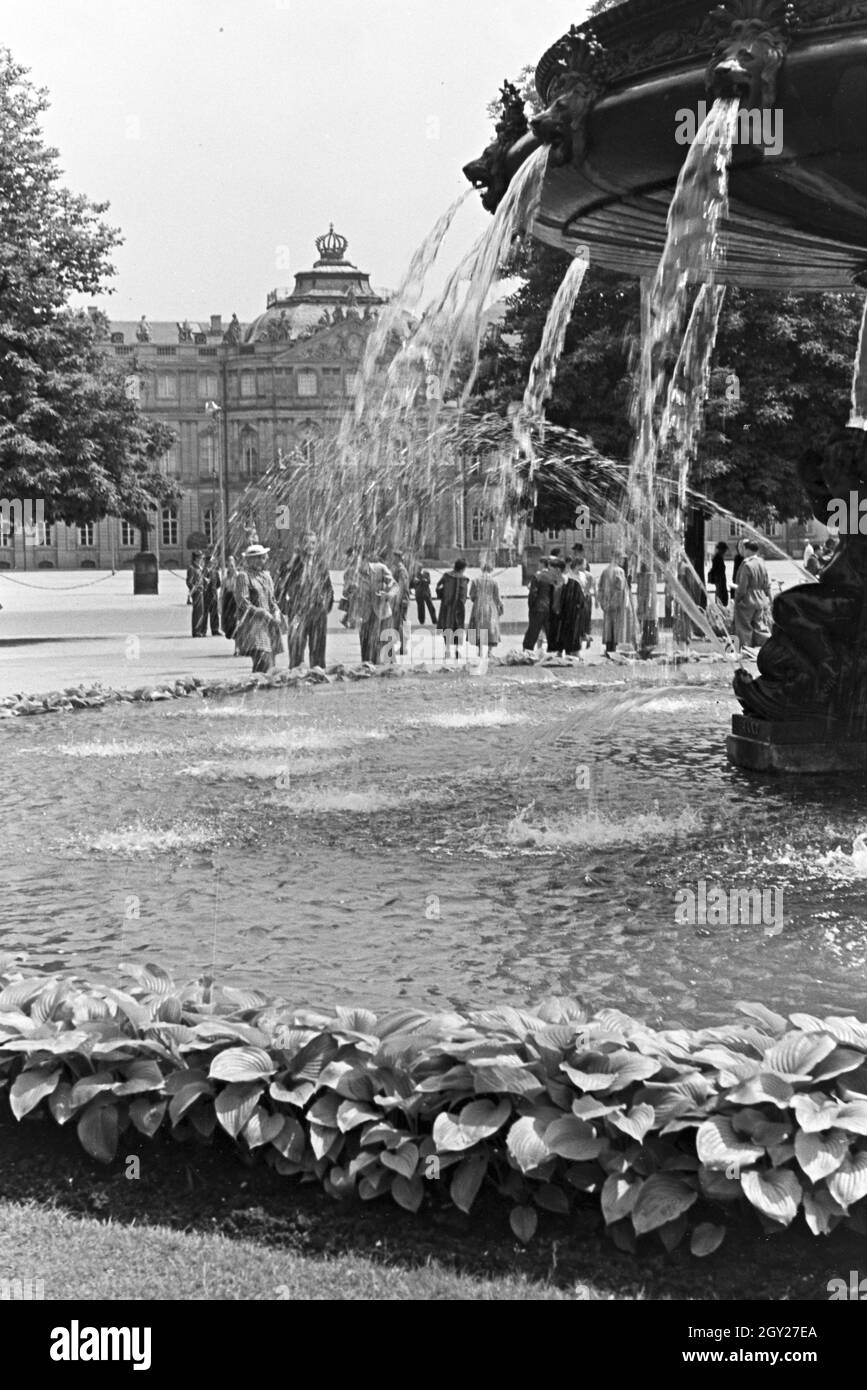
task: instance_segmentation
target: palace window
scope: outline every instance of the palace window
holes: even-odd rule
[[[241,372],[240,377],[240,394],[242,398],[253,398],[256,394],[256,377],[253,371],[246,370]]]
[[[208,508],[203,512],[202,528],[207,538],[209,544],[213,544],[216,530],[214,508]]]
[[[77,527],[77,542],[79,547],[92,548],[95,544],[95,528],[93,522],[87,522]]]
[[[173,443],[160,458],[158,462],[159,470],[163,475],[177,474],[179,470],[179,452],[177,443]]]
[[[198,396],[202,399],[216,399],[218,392],[218,378],[216,373],[212,372],[200,372],[198,375]]]
[[[200,474],[210,475],[216,473],[216,437],[213,429],[199,433],[198,444],[198,466]]]
[[[158,373],[156,377],[156,392],[157,398],[162,400],[177,399],[177,376],[173,373]]]
[[[252,476],[258,472],[258,437],[255,431],[248,428],[243,431],[241,437],[240,463],[242,475]]]
[[[299,397],[314,397],[318,395],[318,380],[316,372],[312,371],[299,371],[297,375],[297,391]]]
[[[161,517],[161,539],[163,545],[178,545],[178,516],[176,508],[162,508]]]
[[[359,379],[359,372],[346,372],[344,380],[345,384],[345,393],[350,396],[355,395],[358,389]]]
[[[34,528],[34,543],[38,546],[48,546],[52,544],[52,528],[51,524],[43,521],[36,521]]]
[[[120,543],[122,548],[131,548],[135,546],[137,538],[136,528],[130,523],[126,521],[122,521],[120,527]]]
[[[322,368],[322,378],[323,394],[327,396],[332,396],[339,395],[341,390],[341,368]]]
[[[472,510],[471,517],[471,543],[475,544],[484,542],[485,538],[486,520],[485,514],[481,508],[477,507]]]

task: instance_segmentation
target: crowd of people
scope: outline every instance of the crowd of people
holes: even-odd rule
[[[316,533],[307,531],[292,558],[281,563],[275,580],[269,571],[270,549],[254,540],[246,546],[238,562],[231,556],[223,573],[216,553],[193,552],[186,578],[194,638],[220,634],[235,641],[235,655],[252,657],[253,671],[268,674],[285,648],[290,666],[325,667],[328,617],[336,601],[327,562],[319,550]],[[402,551],[369,553],[354,547],[347,550],[342,595],[338,604],[344,629],[358,629],[361,661],[376,664],[408,651],[410,602],[415,599],[419,626],[429,619],[444,640],[446,657],[459,654],[467,642],[486,649],[499,644],[499,619],[504,609],[490,563],[484,563],[479,578],[468,580],[465,560],[459,557],[436,585],[439,613],[434,606],[430,571],[416,565],[411,574]]]
[[[219,634],[235,641],[235,655],[252,657],[254,672],[269,673],[285,649],[290,667],[325,667],[328,617],[336,601],[330,573],[314,532],[308,531],[292,558],[281,562],[275,579],[269,571],[270,549],[251,537],[239,560],[230,557],[223,572],[217,553],[194,552],[186,576],[193,638]],[[409,651],[411,605],[414,601],[419,627],[430,623],[442,636],[446,658],[459,657],[466,643],[485,651],[499,645],[503,601],[490,564],[485,561],[477,578],[469,580],[466,560],[458,558],[436,584],[437,614],[430,572],[420,565],[408,566],[405,553],[347,549],[340,608],[342,628],[358,630],[361,661],[377,664]],[[655,573],[627,558],[611,559],[595,582],[581,543],[574,544],[567,560],[558,548],[542,558],[528,588],[528,621],[522,648],[531,652],[545,645],[549,654],[578,655],[590,645],[594,601],[602,610],[602,642],[605,653],[648,644],[657,624],[657,586]],[[754,540],[741,540],[735,553],[731,581],[727,569],[727,542],[717,543],[707,576],[711,623],[720,631],[733,634],[741,648],[760,646],[770,636],[772,589],[767,567]],[[688,646],[695,631],[695,608],[708,608],[708,595],[685,560],[677,568],[677,582],[665,583],[665,625],[673,629],[675,644]],[[808,540],[804,554],[804,569],[816,577],[834,555],[834,538],[828,538],[818,555]]]

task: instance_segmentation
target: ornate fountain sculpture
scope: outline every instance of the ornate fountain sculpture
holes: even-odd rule
[[[478,159],[464,166],[463,172],[474,187],[483,190],[482,203],[486,210],[494,212],[508,187],[513,169],[509,169],[506,157],[513,145],[528,133],[528,124],[523,101],[516,87],[506,79],[501,90],[501,115],[495,126],[495,140],[489,144]]]
[[[849,291],[867,278],[867,0],[734,0],[713,8],[704,0],[629,0],[595,17],[592,32],[573,28],[544,55],[536,71],[536,87],[544,109],[510,148],[497,145],[497,179],[487,182],[485,205],[493,208],[515,170],[541,142],[552,147],[532,233],[550,245],[569,251],[579,241],[589,248],[591,261],[624,274],[653,275],[665,243],[667,212],[685,153],[676,136],[678,117],[720,97],[738,97],[744,110],[781,112],[785,125],[780,149],[765,148],[759,130],[740,120],[729,175],[729,210],[724,229],[725,259],[716,276],[720,282],[763,289]],[[774,601],[774,633],[759,654],[757,679],[739,672],[734,686],[745,713],[735,716],[726,752],[734,763],[761,770],[818,771],[867,765],[867,536],[848,535],[819,582],[790,588]],[[867,496],[867,432],[849,428],[803,462],[800,474],[818,520],[827,521],[831,499]]]

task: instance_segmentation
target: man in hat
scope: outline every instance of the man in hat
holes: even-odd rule
[[[242,552],[246,568],[238,573],[235,588],[237,615],[236,640],[240,652],[252,656],[254,672],[269,674],[274,670],[275,658],[283,649],[283,633],[285,624],[275,599],[273,580],[267,569],[269,548],[254,542]]]
[[[288,624],[289,669],[303,665],[305,652],[309,647],[309,664],[311,668],[325,666],[326,650],[327,617],[333,605],[334,597],[329,571],[325,562],[317,550],[317,535],[310,530],[303,537],[301,548],[293,557],[282,584],[280,604]]]

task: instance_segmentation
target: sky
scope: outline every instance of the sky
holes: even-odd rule
[[[66,186],[111,205],[107,220],[122,229],[126,242],[114,255],[113,295],[87,297],[116,319],[206,319],[214,312],[248,321],[265,307],[266,293],[315,261],[314,238],[333,226],[349,239],[349,259],[368,272],[375,287],[396,287],[417,244],[466,184],[460,169],[493,138],[486,107],[506,77],[513,78],[587,13],[583,0],[267,0],[0,0],[0,40],[51,96],[44,124],[47,140],[58,149]],[[444,244],[438,266],[443,274],[489,223],[477,194],[470,194]]]

